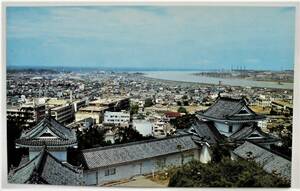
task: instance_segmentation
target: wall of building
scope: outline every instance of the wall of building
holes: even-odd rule
[[[65,151],[49,151],[54,157],[61,161],[67,161],[67,152]],[[36,150],[34,150],[36,151],[29,150],[29,160],[31,160],[41,152]]]
[[[96,170],[92,171],[84,171],[84,181],[86,185],[101,185],[108,182],[123,179],[130,178],[136,175],[147,174],[161,170],[165,167],[170,166],[177,166],[181,165],[182,161],[182,156],[184,156],[183,163],[185,163],[193,159],[198,160],[200,155],[198,150],[191,150],[186,152],[167,155],[133,162],[122,165],[117,165],[104,168],[100,168]],[[115,174],[112,174],[106,177],[104,172],[110,169],[110,171],[114,171],[115,168]]]
[[[101,121],[100,117],[100,113],[96,112],[92,113],[93,112],[88,113],[90,112],[84,112],[78,111],[80,112],[76,112],[75,115],[75,121],[79,121],[83,120],[87,118],[91,118],[95,119],[95,121],[98,125]]]
[[[113,124],[128,125],[128,124],[130,120],[130,114],[125,112],[110,112],[106,111],[104,114],[104,123],[107,124]]]
[[[63,123],[70,122],[75,118],[73,105],[68,105],[64,106],[59,106],[61,107],[51,109],[51,115],[55,117],[55,118],[58,122]]]
[[[132,124],[133,128],[137,130],[138,132],[144,136],[148,136],[153,134],[152,132],[153,126],[152,128],[152,123],[148,121],[144,120],[133,120]]]
[[[229,125],[224,123],[216,122],[214,122],[215,127],[219,130],[220,133],[226,135],[224,136],[229,136],[236,132],[241,126],[243,124],[231,124],[232,126],[232,132],[229,132]]]

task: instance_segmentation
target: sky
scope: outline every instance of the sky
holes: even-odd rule
[[[294,69],[295,7],[265,7],[191,6],[78,6],[74,7],[62,6],[53,6],[49,7],[8,7],[6,11],[7,66],[56,67],[89,67],[144,68],[175,69],[234,69],[241,68],[263,70],[277,70]]]

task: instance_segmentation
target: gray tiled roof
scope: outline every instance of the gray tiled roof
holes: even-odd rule
[[[275,137],[270,134],[268,134],[262,131],[259,126],[254,125],[250,125],[252,126],[247,126],[243,127],[229,137],[230,140],[237,141],[242,140],[247,140],[251,134],[255,132],[256,131],[261,137],[253,137],[252,136],[251,141],[256,142],[266,142],[264,143],[271,142],[275,142],[279,141],[279,139]]]
[[[8,178],[8,183],[15,183],[19,184],[26,183],[28,184],[41,183],[60,185],[77,185],[81,184],[82,180],[82,170],[80,170],[75,167],[63,163],[50,154],[47,150],[42,150],[35,158],[19,167],[13,170],[10,174]]]
[[[241,128],[231,135],[230,138],[231,139],[237,140],[246,138],[248,136],[255,131],[255,129],[253,125],[249,126],[246,126]]]
[[[283,157],[271,152],[271,151],[258,145],[248,141],[245,142],[245,143],[235,149],[233,152],[234,153],[240,157],[246,159],[252,158],[255,161],[262,166],[265,171],[270,173],[275,172],[282,176],[283,177],[290,179],[291,177],[291,161],[290,161],[284,157]]]
[[[158,156],[174,153],[179,153],[178,145],[182,145],[182,151],[199,148],[192,139],[190,135],[180,135],[182,136],[177,136],[161,139],[156,139],[119,145],[106,147],[102,147],[91,149],[83,150],[82,154],[88,169],[93,169],[113,165],[134,161],[141,160]]]
[[[196,120],[192,125],[188,131],[194,134],[201,139],[201,140],[210,144],[214,144],[218,142],[223,139],[222,136],[217,129],[213,125],[208,122],[204,122],[199,120]],[[193,129],[194,131],[194,132],[192,131]]]
[[[196,113],[200,116],[217,119],[224,120],[253,120],[262,119],[265,117],[255,114],[247,105],[247,103],[245,99],[241,98],[240,99],[225,97],[218,97],[218,98],[213,105],[209,107],[206,111]],[[237,114],[243,107],[246,107],[248,111],[249,110],[251,114],[249,115],[234,115]]]
[[[26,145],[31,146],[44,146],[42,145],[53,146],[72,145],[77,143],[77,139],[75,131],[66,127],[65,127],[58,122],[56,120],[49,116],[47,116],[42,120],[35,126],[29,130],[23,131],[19,139],[16,140],[16,144],[22,145],[22,146]],[[45,139],[41,140],[37,138],[41,132],[42,132],[47,128],[53,132],[58,138],[52,139]]]
[[[53,147],[57,146],[61,146],[76,145],[77,144],[77,140],[71,140],[53,139],[42,139],[44,140],[38,139],[18,139],[17,141],[16,139],[16,144],[23,146],[37,146],[41,147],[46,145],[46,146],[50,147],[53,146]]]

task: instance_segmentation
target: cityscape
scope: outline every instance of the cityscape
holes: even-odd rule
[[[291,182],[292,132],[293,127],[294,37],[295,8],[291,7],[243,7],[165,6],[136,6],[46,7],[6,7],[7,17],[7,69],[6,74],[7,160],[8,184],[36,184],[82,186],[133,187],[290,187]],[[272,37],[262,33],[277,29]],[[271,17],[259,21],[255,18],[266,15]],[[212,23],[203,22],[203,18],[212,18]],[[217,23],[222,34],[215,31]],[[213,46],[205,43],[202,39],[207,39]],[[189,17],[195,21],[181,21]],[[222,43],[233,42],[231,47]],[[146,37],[160,35],[151,40]],[[211,54],[224,52],[215,57]],[[249,29],[245,29],[245,23],[249,25]],[[273,46],[279,42],[283,46]],[[161,27],[159,33],[155,27]],[[148,30],[149,24],[153,31]],[[238,33],[232,36],[231,32]]]

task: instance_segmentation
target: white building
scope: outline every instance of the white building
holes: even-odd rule
[[[167,136],[166,129],[166,123],[162,121],[156,121],[153,126],[153,136],[157,138],[163,138]]]
[[[136,130],[141,134],[144,136],[152,136],[153,134],[153,127],[152,123],[146,120],[133,120],[132,123],[132,127]]]
[[[114,112],[106,111],[104,114],[104,119],[103,123],[106,124],[113,125],[128,126],[130,121],[130,113],[124,112]]]

